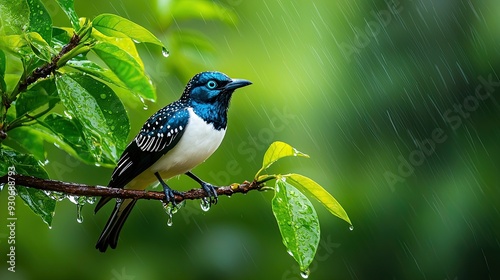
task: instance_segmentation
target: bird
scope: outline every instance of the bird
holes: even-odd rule
[[[196,181],[207,194],[209,204],[217,204],[217,198],[216,187],[193,174],[191,170],[211,156],[222,142],[227,128],[227,114],[231,98],[236,89],[249,85],[253,83],[244,79],[232,79],[225,74],[217,71],[206,71],[194,75],[187,84],[180,98],[159,110],[148,119],[135,137],[124,150],[112,173],[108,188],[122,188],[143,190],[157,181],[162,186],[165,194],[165,202],[175,204],[175,194],[182,195],[181,192],[171,189],[165,181],[175,176],[184,174]],[[99,251],[104,252],[110,247],[116,249],[120,232],[126,220],[138,199],[117,199],[115,206],[95,246]],[[101,197],[95,208],[95,214],[107,203],[112,199],[108,197]]]

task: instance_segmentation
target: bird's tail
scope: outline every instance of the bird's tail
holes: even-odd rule
[[[124,223],[131,211],[137,201],[138,200],[132,199],[124,199],[123,201],[117,202],[115,207],[106,225],[97,242],[96,247],[100,252],[105,252],[108,246],[115,249],[117,245],[119,234],[122,228]],[[96,213],[101,207],[96,208]]]

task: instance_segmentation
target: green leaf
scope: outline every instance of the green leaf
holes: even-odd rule
[[[0,35],[19,35],[27,31],[29,24],[29,8],[26,1],[0,1]]]
[[[219,20],[231,25],[236,24],[237,20],[237,16],[229,9],[223,6],[211,1],[190,0],[186,1],[173,1],[172,6],[170,10],[171,18],[177,20],[195,19],[210,20]]]
[[[38,82],[32,87],[27,91],[19,95],[18,99],[15,102],[16,112],[16,116],[20,117],[30,112],[32,112],[47,104],[48,107],[52,107],[61,100],[58,97],[54,79],[46,79]]]
[[[117,46],[117,45],[106,42],[98,42],[92,49],[106,64],[114,73],[127,87],[127,88],[145,98],[152,101],[156,100],[156,93],[151,80],[145,73],[143,65],[127,51]]]
[[[52,44],[60,50],[60,49],[70,41],[72,34],[74,30],[70,28],[65,28],[53,27],[52,31],[53,35],[52,40]]]
[[[276,181],[275,191],[275,195],[272,201],[272,210],[278,224],[281,234],[283,242],[289,252],[299,264],[301,271],[306,271],[314,258],[319,243],[320,233],[319,221],[315,209],[309,200],[298,190],[286,182],[285,177]]]
[[[337,200],[329,193],[322,187],[317,183],[311,179],[305,176],[297,174],[282,175],[293,184],[307,191],[320,202],[334,215],[347,222],[352,225],[352,223],[349,218],[346,212]]]
[[[72,74],[62,75],[56,76],[56,85],[61,100],[71,115],[75,117],[81,122],[86,139],[91,140],[89,147],[93,150],[94,154],[99,155],[101,151],[107,158],[117,161],[119,153],[125,148],[130,127],[127,115],[123,105],[110,87],[88,76],[77,72]]]
[[[165,47],[161,41],[149,31],[143,27],[129,20],[119,16],[112,14],[101,14],[96,17],[92,22],[92,26],[99,31],[105,35],[111,37],[130,38],[137,42],[150,43],[155,44],[161,47]]]
[[[43,39],[47,42],[51,42],[52,32],[52,21],[51,17],[47,11],[42,3],[38,0],[27,0],[29,8],[29,27],[30,25],[29,31],[31,31],[39,33]]]
[[[42,136],[47,143],[52,143],[69,154],[87,164],[96,164],[108,167],[115,167],[114,162],[106,158],[99,156],[95,156],[91,153],[91,149],[88,147],[82,126],[78,120],[73,119],[53,113],[49,115],[39,124],[32,125],[27,128],[32,130]]]
[[[3,49],[24,60],[27,60],[28,57],[35,55],[41,59],[46,61],[50,61],[51,57],[54,52],[48,44],[38,33],[34,32],[30,32],[20,35],[14,35],[0,36],[0,49]]]
[[[23,126],[10,130],[8,133],[8,137],[4,143],[9,146],[15,148],[11,143],[11,141],[16,143],[20,146],[37,160],[42,162],[45,161],[46,157],[44,146],[44,140],[42,136],[28,127],[21,127]]]
[[[217,50],[204,33],[193,30],[183,30],[179,31],[173,31],[171,37],[172,42],[178,45],[177,48],[182,49],[190,48],[195,50],[198,52],[214,53]]]
[[[41,36],[39,33],[35,32],[31,32],[26,34],[25,38],[30,45],[32,49],[36,56],[43,60],[49,63],[52,59],[52,55],[57,53],[49,46],[49,45]]]
[[[120,87],[128,89],[127,87],[110,69],[104,68],[90,60],[84,59],[75,58],[67,62],[65,66],[68,66],[86,73],[91,75],[102,80]]]
[[[7,35],[5,36],[0,36],[0,48],[9,52],[17,57],[22,58],[33,55],[33,52],[28,42],[25,37],[25,35]]]
[[[0,146],[0,174],[6,174],[14,168],[15,169],[14,173],[42,178],[48,178],[47,173],[39,163],[33,156],[20,153],[4,146]],[[51,224],[55,209],[56,204],[54,200],[48,197],[43,191],[31,188],[16,185],[17,192],[26,205],[31,208],[34,213],[41,217],[44,222],[50,226]]]
[[[69,19],[73,28],[78,31],[80,27],[79,19],[74,8],[74,1],[72,0],[56,0],[61,8],[65,12]]]
[[[6,58],[5,54],[1,49],[0,51],[0,94],[4,92],[6,92],[7,89],[5,81],[6,62]]]
[[[269,168],[273,163],[282,158],[290,156],[296,156],[305,157],[309,158],[309,156],[297,150],[288,144],[280,141],[277,141],[272,143],[266,152],[264,156],[262,167],[256,174],[255,178],[257,178],[260,173],[265,169]]]

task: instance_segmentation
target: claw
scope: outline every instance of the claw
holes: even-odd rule
[[[208,196],[208,201],[210,206],[213,204],[217,204],[218,200],[217,192],[216,189],[218,188],[208,183],[203,183],[202,186],[203,190],[204,189]]]
[[[167,205],[170,201],[175,207],[176,205],[175,199],[175,195],[174,191],[167,186],[168,187],[163,186],[164,188],[165,198],[165,202]]]
[[[154,174],[155,175],[162,186],[164,191],[165,197],[165,202],[167,205],[170,201],[174,207],[175,206],[178,205],[177,204],[175,200],[175,194],[183,196],[183,193],[178,191],[172,190],[162,179],[158,172]]]

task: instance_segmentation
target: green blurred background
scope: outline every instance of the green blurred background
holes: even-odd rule
[[[371,1],[272,1],[226,0],[217,2],[235,13],[234,21],[204,20],[172,20],[166,8],[170,1],[75,1],[79,16],[91,18],[102,13],[118,14],[141,24],[159,36],[170,49],[171,56],[165,59],[157,48],[140,46],[140,52],[157,88],[159,102],[147,104],[147,111],[140,102],[126,104],[132,123],[131,139],[147,117],[166,104],[177,99],[189,77],[202,70],[219,70],[233,77],[250,79],[255,84],[235,93],[229,113],[229,130],[221,147],[208,161],[195,170],[200,177],[218,185],[250,180],[259,168],[263,154],[271,141],[282,140],[311,155],[311,159],[287,159],[271,170],[277,172],[298,172],[317,180],[343,205],[355,227],[351,232],[347,224],[331,215],[314,201],[320,218],[322,240],[309,279],[498,279],[500,275],[500,224],[499,220],[500,138],[499,82],[500,58],[500,3],[496,0],[474,1],[457,0]],[[172,228],[166,225],[167,217],[158,201],[140,201],[124,227],[118,248],[102,254],[93,248],[112,207],[94,215],[90,204],[83,208],[84,223],[76,222],[76,206],[66,200],[58,204],[51,230],[18,199],[16,247],[16,274],[9,273],[1,262],[0,279],[300,279],[299,270],[283,245],[271,209],[272,192],[252,192],[244,196],[223,197],[209,212],[203,212],[197,202],[190,202],[174,218]],[[112,169],[85,165],[47,144],[50,153],[47,168],[52,178],[79,183],[107,185]],[[194,30],[208,37],[211,44],[203,50],[170,44],[169,37],[182,35],[185,30]],[[47,8],[54,18],[54,25],[68,26],[69,22],[53,1],[46,0]],[[192,181],[181,178],[169,181],[172,187],[182,189],[197,187]],[[4,259],[6,229],[0,228]],[[6,206],[6,194],[0,193],[0,204]],[[0,213],[6,222],[3,208]]]

